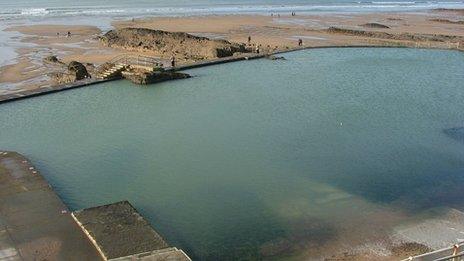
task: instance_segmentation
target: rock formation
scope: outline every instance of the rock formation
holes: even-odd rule
[[[86,68],[83,64],[76,61],[72,61],[67,65],[65,69],[63,67],[62,71],[58,72],[51,73],[50,76],[55,83],[59,84],[64,84],[69,83],[88,78],[91,78],[91,76],[88,72]]]
[[[429,19],[429,21],[444,23],[451,24],[464,24],[464,20],[457,20],[455,21],[447,19],[437,18],[432,18],[434,19]]]
[[[357,36],[371,38],[385,39],[392,40],[400,40],[418,42],[430,41],[433,42],[453,42],[455,43],[464,41],[464,37],[462,36],[451,35],[433,34],[419,34],[407,33],[395,34],[383,32],[373,31],[369,31],[349,29],[334,27],[329,28],[324,31],[328,33],[339,34]]]
[[[76,61],[73,61],[68,64],[68,71],[75,76],[75,80],[81,80],[86,78],[90,78],[90,76],[86,68],[83,64]]]
[[[247,52],[244,44],[231,43],[225,40],[214,40],[204,37],[195,36],[181,32],[168,32],[159,30],[155,30],[143,28],[122,28],[124,29],[111,30],[104,35],[100,37],[100,41],[106,46],[120,48],[133,51],[144,51],[151,52],[162,57],[167,58],[174,56],[178,59],[193,60],[199,60],[232,56],[238,52]]]
[[[449,49],[464,50],[464,36],[458,35],[436,34],[414,33],[405,32],[403,33],[391,33],[383,31],[362,30],[334,27],[330,27],[326,29],[321,30],[326,33],[335,34],[365,38],[372,44],[379,46],[391,46],[414,47]]]
[[[148,84],[157,83],[170,80],[183,79],[189,78],[192,77],[188,74],[177,72],[173,72],[157,71],[153,72],[135,71],[128,71],[122,73],[123,77],[133,82],[134,83],[144,85]]]

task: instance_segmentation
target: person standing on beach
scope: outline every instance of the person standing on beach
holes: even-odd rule
[[[175,67],[175,62],[176,64],[175,57],[176,56],[172,56],[171,59],[171,67]]]
[[[298,39],[298,46],[302,46],[303,45],[303,41],[300,37],[300,39]]]
[[[68,30],[67,35],[68,38],[71,37],[71,32],[69,31]]]

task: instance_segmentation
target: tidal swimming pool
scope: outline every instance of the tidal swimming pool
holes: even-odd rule
[[[464,53],[451,51],[404,49],[318,49],[285,54],[286,61],[258,60],[226,64],[188,71],[194,78],[141,87],[125,81],[118,81],[0,105],[0,149],[16,151],[29,158],[54,187],[59,195],[71,209],[79,209],[128,199],[170,243],[186,250],[190,256],[197,260],[255,259],[323,249],[327,242],[343,241],[357,243],[362,238],[368,238],[374,227],[388,228],[401,222],[403,217],[434,207],[462,205],[464,178],[464,118]]]

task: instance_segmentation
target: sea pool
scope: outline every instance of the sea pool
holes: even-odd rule
[[[29,158],[53,186],[67,205],[74,210],[128,199],[170,243],[185,250],[196,260],[255,259],[265,256],[285,256],[310,249],[322,249],[329,242],[345,241],[353,244],[379,230],[395,226],[404,217],[430,208],[461,205],[464,181],[464,109],[464,53],[451,51],[407,49],[316,49],[285,54],[286,60],[272,61],[263,59],[226,64],[188,71],[194,78],[141,87],[122,80],[0,105],[0,149],[20,152]]]

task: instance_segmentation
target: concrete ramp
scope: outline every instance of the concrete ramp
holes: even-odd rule
[[[150,225],[127,200],[115,203],[86,209],[77,211],[72,214],[76,221],[87,235],[99,251],[104,260],[145,260],[150,261],[159,260],[188,261],[190,259],[183,251],[169,245]]]

